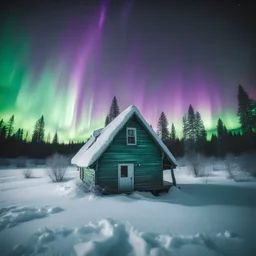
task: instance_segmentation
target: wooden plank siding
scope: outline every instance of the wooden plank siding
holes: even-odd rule
[[[94,185],[95,183],[95,170],[90,168],[79,168],[81,169],[80,172],[81,172],[80,177],[86,184],[90,185]]]
[[[118,164],[134,163],[134,190],[139,190],[146,187],[148,188],[158,186],[158,187],[163,185],[163,171],[162,152],[144,127],[136,117],[137,116],[132,116],[125,126],[121,129],[107,149],[100,158],[98,162],[98,169],[96,173],[96,180],[98,185],[110,192],[118,192]],[[137,145],[127,145],[126,136],[126,128],[129,127],[136,128],[137,138]]]

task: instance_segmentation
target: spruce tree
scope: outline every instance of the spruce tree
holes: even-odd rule
[[[53,138],[52,144],[58,144],[58,134],[56,130],[54,137]]]
[[[217,151],[217,136],[214,134],[212,134],[210,142],[210,151],[211,155],[215,155]]]
[[[253,100],[250,99],[247,92],[246,91],[240,84],[238,87],[238,96],[237,94],[238,100],[238,110],[237,114],[239,118],[239,121],[241,125],[241,128],[244,134],[251,134],[254,129],[254,123],[253,125],[254,120],[254,116],[253,118],[254,113]]]
[[[24,141],[27,142],[28,138],[28,131],[27,131],[25,136]]]
[[[158,136],[164,141],[169,139],[170,135],[168,127],[168,121],[166,115],[162,112],[158,122],[157,131]]]
[[[188,111],[188,113],[183,116],[183,127],[184,145],[184,149],[186,154],[191,154],[195,153],[195,146],[196,148],[195,141],[196,134],[195,125],[195,113],[193,108],[190,104]]]
[[[0,137],[3,141],[6,137],[7,131],[6,126],[3,126],[0,133]]]
[[[109,120],[108,121],[109,123],[115,119],[120,113],[120,112],[118,104],[116,97],[115,95],[112,101],[108,116]]]
[[[176,130],[174,125],[172,122],[171,130],[170,139],[173,141],[177,140],[176,139]]]
[[[43,114],[39,120],[39,135],[38,133],[39,142],[43,142],[44,140],[45,126],[44,119]]]
[[[206,141],[207,133],[200,114],[199,112],[195,112],[193,107],[190,104],[188,111],[188,113],[183,116],[183,130],[184,146],[184,150],[186,154],[191,155],[195,154],[197,152],[204,152],[205,144],[206,146]]]
[[[216,145],[217,155],[218,155],[223,157],[226,153],[226,138],[227,130],[224,124],[223,125],[223,121],[219,118],[217,124],[217,141]]]
[[[4,125],[4,122],[2,118],[0,121],[0,132],[3,127]]]
[[[7,124],[6,127],[7,138],[9,138],[13,135],[14,127],[14,115],[12,115]]]
[[[188,123],[187,114],[185,114],[182,119],[183,129],[183,136],[184,140],[187,140],[188,138],[188,127],[189,129]]]
[[[196,134],[195,123],[195,113],[194,109],[191,104],[188,110],[187,118],[189,127],[188,134],[189,132],[189,138],[193,144],[194,143],[195,143]]]
[[[105,127],[110,123],[109,114],[106,116],[105,123]]]
[[[204,151],[205,146],[207,138],[207,133],[200,114],[199,112],[196,112],[195,117],[195,123],[194,121],[195,128],[194,126],[195,132],[195,148],[197,152],[203,153]]]
[[[43,114],[40,119],[36,122],[32,137],[32,142],[43,142],[44,140],[44,131],[45,133],[44,128],[45,126]]]
[[[19,128],[16,132],[15,135],[15,139],[21,141],[23,140],[23,129]]]
[[[39,141],[38,137],[38,133],[39,127],[38,128],[39,124],[38,121],[37,121],[34,127],[34,130],[32,136],[32,142],[38,143],[37,142]]]
[[[51,137],[50,132],[48,132],[46,142],[49,143],[51,142]]]
[[[217,137],[220,139],[222,139],[224,135],[225,131],[224,130],[224,126],[223,122],[219,117],[217,125]]]

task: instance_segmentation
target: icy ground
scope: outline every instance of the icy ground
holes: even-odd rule
[[[187,167],[176,169],[176,177],[181,190],[173,187],[168,193],[156,197],[149,193],[140,193],[136,192],[129,195],[120,195],[99,197],[91,195],[85,195],[76,185],[79,174],[74,167],[68,170],[66,180],[60,184],[52,183],[46,175],[43,168],[33,169],[32,179],[23,179],[23,169],[0,169],[0,255],[112,255],[118,255],[122,256],[131,255],[182,255],[238,255],[251,256],[256,255],[256,182],[252,180],[239,182],[227,179],[228,174],[223,171],[212,171],[207,178],[195,178],[187,172]],[[166,180],[170,180],[170,171],[165,171],[164,176]]]

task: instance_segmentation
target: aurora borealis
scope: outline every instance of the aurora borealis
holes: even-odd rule
[[[166,3],[167,1],[96,1],[47,1],[43,4],[29,2],[24,6],[7,6],[0,30],[0,117],[7,121],[11,115],[15,114],[15,128],[22,127],[31,134],[36,120],[43,114],[46,125],[45,133],[50,132],[52,137],[56,129],[62,141],[73,140],[84,140],[89,137],[91,131],[103,127],[113,96],[117,97],[121,111],[132,104],[137,106],[147,121],[155,128],[161,112],[165,112],[170,124],[174,123],[180,134],[182,125],[182,117],[187,111],[189,104],[199,111],[208,130],[214,129],[220,116],[229,129],[238,128],[237,107],[237,86],[242,83],[251,97],[256,98],[255,48],[256,46],[255,31],[250,19],[254,16],[249,6],[238,5],[236,1],[227,1],[231,4],[218,4],[217,0],[204,4],[194,3]]]

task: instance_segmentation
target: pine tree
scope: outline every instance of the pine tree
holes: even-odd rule
[[[110,123],[109,116],[110,115],[107,115],[105,121],[105,127]]]
[[[48,132],[46,142],[49,143],[50,143],[51,139],[50,132]]]
[[[174,125],[172,122],[171,130],[170,139],[173,141],[177,140],[176,139],[176,130]]]
[[[44,128],[45,126],[43,114],[40,119],[36,122],[34,130],[32,137],[32,142],[43,142],[44,140]]]
[[[185,114],[182,119],[183,127],[183,136],[184,140],[187,140],[189,136],[188,130],[189,128],[188,123],[187,114]]]
[[[214,134],[212,134],[210,142],[211,155],[215,155],[217,150],[217,136]]]
[[[217,151],[217,155],[218,155],[223,157],[226,153],[226,144],[227,134],[227,130],[224,124],[223,125],[223,121],[219,118],[217,124],[217,145],[216,143]]]
[[[16,132],[15,135],[15,139],[21,141],[23,140],[23,129],[19,128]]]
[[[42,116],[39,120],[39,132],[38,139],[39,137],[39,142],[43,142],[44,140],[45,126],[43,114]]]
[[[56,130],[54,137],[53,138],[52,144],[58,144],[58,134]]]
[[[187,116],[189,128],[188,132],[189,134],[189,138],[193,144],[194,143],[195,143],[196,134],[195,123],[195,113],[194,109],[191,104],[189,107]]]
[[[238,87],[238,96],[237,94],[238,100],[238,111],[237,116],[238,114],[240,125],[241,123],[241,128],[244,134],[251,134],[255,127],[254,126],[254,107],[253,100],[250,99],[247,93],[244,88],[240,85]]]
[[[168,121],[166,115],[162,112],[158,122],[157,131],[158,136],[164,141],[169,139],[170,135],[168,127]]]
[[[14,115],[12,115],[7,124],[6,127],[7,138],[9,138],[13,135],[14,127]]]
[[[188,113],[183,116],[183,127],[184,145],[184,149],[186,154],[191,154],[195,153],[195,139],[196,135],[195,124],[195,113],[193,108],[190,104],[188,111]]]
[[[200,114],[199,112],[196,112],[195,117],[195,123],[194,121],[195,128],[194,126],[195,132],[195,148],[197,152],[203,153],[204,151],[205,146],[207,138],[207,133]]]
[[[189,105],[188,113],[183,116],[183,130],[184,146],[184,150],[187,155],[192,155],[196,153],[197,152],[204,152],[205,144],[206,146],[207,133],[200,114],[199,112],[195,112],[192,106],[193,105]]]
[[[2,118],[0,121],[0,132],[3,127],[4,125],[4,122]]]
[[[223,138],[225,131],[224,130],[224,126],[223,122],[219,117],[217,125],[217,137],[221,139]]]
[[[38,120],[35,125],[34,130],[32,136],[32,142],[33,142],[37,143],[38,141]]]
[[[109,121],[110,122],[114,120],[120,113],[120,112],[119,108],[118,103],[115,95],[112,101],[108,116],[109,118],[108,122]]]
[[[0,133],[0,139],[4,140],[6,137],[7,131],[6,126],[3,126]]]
[[[224,135],[226,138],[228,136],[228,132],[227,129],[225,125],[223,125]]]
[[[24,141],[27,142],[28,138],[28,131],[27,131],[25,136]]]

